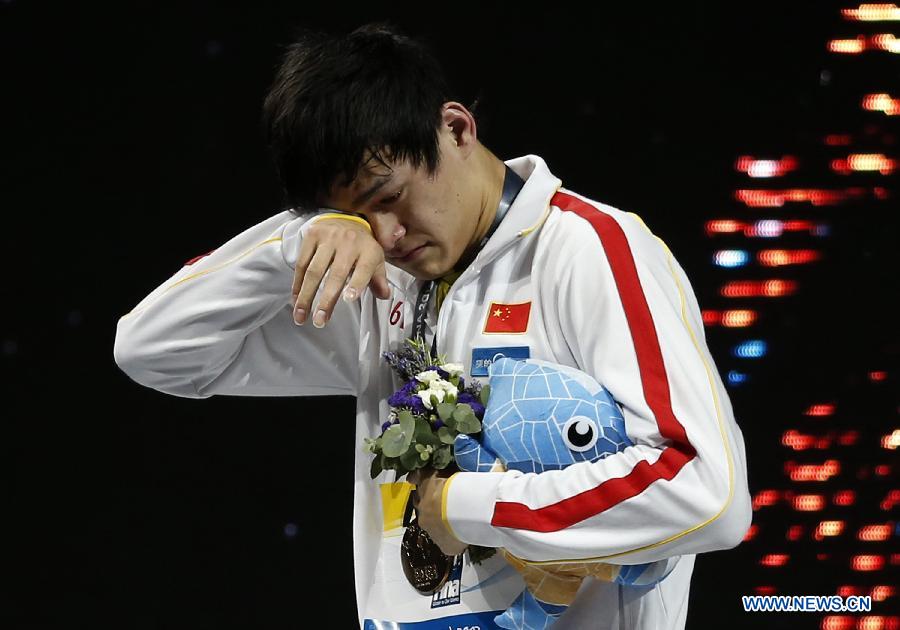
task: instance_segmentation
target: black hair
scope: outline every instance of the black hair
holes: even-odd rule
[[[347,35],[335,35],[303,29],[288,47],[264,102],[262,118],[264,133],[288,202],[294,211],[314,209],[316,195],[328,193],[332,185],[345,186],[353,182],[367,152],[384,165],[387,158],[397,162],[409,161],[413,168],[425,166],[430,176],[437,170],[439,163],[439,131],[442,105],[452,99],[450,87],[440,64],[424,43],[403,34],[388,21],[363,25]]]

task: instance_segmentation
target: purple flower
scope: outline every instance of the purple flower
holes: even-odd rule
[[[411,379],[400,389],[409,395],[415,394],[418,390],[420,383],[417,379]]]
[[[418,381],[413,380],[406,383],[389,398],[388,403],[393,407],[406,406],[410,406],[410,401],[413,397],[418,398],[415,394],[418,388]]]
[[[438,418],[435,422],[434,421],[433,427],[435,431],[441,428],[441,427],[445,426],[443,421]]]
[[[384,433],[391,425],[392,427],[392,422],[388,421],[384,423],[383,423],[381,427],[382,429],[382,433]]]
[[[427,411],[420,397],[416,395],[420,383],[414,379],[406,383],[389,398],[388,402],[391,407],[398,408],[408,408],[414,413],[425,414]]]

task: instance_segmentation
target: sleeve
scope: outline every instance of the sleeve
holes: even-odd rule
[[[566,195],[559,201],[562,210],[557,227],[565,235],[566,255],[536,271],[547,290],[541,299],[547,330],[558,330],[558,342],[569,349],[578,368],[602,383],[622,406],[627,433],[634,445],[598,461],[575,464],[563,470],[538,473],[458,473],[444,486],[444,520],[460,540],[473,544],[504,547],[516,556],[534,561],[592,559],[624,564],[651,562],[670,557],[734,547],[742,541],[751,519],[743,439],[724,387],[706,345],[699,309],[688,279],[663,242],[651,234],[636,216]]]
[[[293,321],[291,298],[293,272],[305,223],[312,215],[297,216],[286,210],[248,229],[206,255],[193,259],[118,320],[113,354],[116,364],[135,382],[167,394],[190,398],[207,398],[213,395],[268,396],[356,395],[361,298],[349,303],[339,300],[327,325],[320,330],[311,325],[297,326]]]

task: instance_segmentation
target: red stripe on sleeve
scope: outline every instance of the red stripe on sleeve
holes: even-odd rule
[[[656,462],[641,461],[626,476],[605,481],[593,489],[538,509],[533,509],[521,503],[497,502],[491,525],[543,532],[558,531],[598,514],[615,505],[639,494],[654,482],[671,480],[697,453],[688,440],[683,426],[675,416],[671,403],[670,389],[657,334],[646,298],[639,280],[633,256],[624,231],[613,218],[596,207],[566,193],[558,192],[550,202],[564,211],[570,211],[587,220],[598,234],[610,265],[635,348],[644,396],[656,420],[661,435],[671,441],[671,445],[664,448]]]

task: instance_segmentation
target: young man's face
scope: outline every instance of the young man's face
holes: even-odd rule
[[[473,241],[480,211],[483,206],[482,188],[474,157],[474,147],[465,148],[458,146],[451,128],[443,124],[439,135],[440,163],[433,176],[429,176],[426,168],[412,169],[408,162],[390,163],[389,167],[371,158],[350,185],[333,190],[329,198],[323,200],[322,206],[362,214],[372,226],[374,236],[384,250],[386,261],[420,279],[435,279],[450,271]],[[383,184],[369,195],[364,195],[377,184]]]

